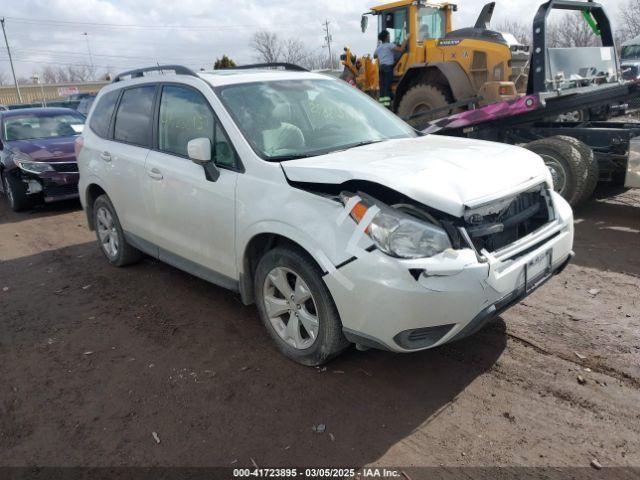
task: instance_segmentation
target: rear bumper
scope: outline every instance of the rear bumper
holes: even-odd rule
[[[399,352],[410,352],[434,347],[472,335],[492,318],[537,289],[550,278],[564,269],[573,256],[573,215],[567,203],[554,193],[554,200],[558,217],[554,222],[499,257],[478,258],[472,249],[451,250],[431,258],[412,260],[397,260],[377,251],[370,252],[340,268],[340,277],[330,274],[324,277],[334,299],[342,320],[345,336],[354,343]]]

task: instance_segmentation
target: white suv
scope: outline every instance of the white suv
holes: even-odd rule
[[[319,365],[352,344],[401,352],[419,351],[466,337],[561,270],[572,258],[573,224],[571,207],[553,191],[549,173],[540,157],[524,149],[501,144],[418,133],[375,101],[339,80],[304,71],[258,68],[196,73],[179,66],[140,69],[120,75],[99,93],[82,137],[77,141],[81,201],[107,261],[119,267],[138,260],[143,252],[239,294],[246,304],[255,303],[267,329],[284,355],[306,365]],[[163,74],[148,74],[161,68]]]

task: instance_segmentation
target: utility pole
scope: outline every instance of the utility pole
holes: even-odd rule
[[[94,75],[95,69],[93,62],[91,50],[89,40],[89,36],[88,32],[83,32],[81,35],[85,36],[88,51],[90,64],[91,68],[91,72],[92,80]]]
[[[328,47],[329,59],[329,64],[331,71],[333,68],[333,60],[331,47],[332,37],[330,33],[329,26],[330,22],[326,19],[324,25],[325,36],[326,46]]]
[[[18,98],[20,104],[23,102],[21,94],[17,80],[13,63],[10,49],[9,44],[7,38],[5,27],[5,19],[3,16],[0,20],[0,24],[1,24],[4,37],[11,69]]]

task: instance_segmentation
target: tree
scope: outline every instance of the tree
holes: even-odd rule
[[[627,0],[626,4],[620,9],[620,15],[621,31],[623,38],[630,39],[640,35],[640,0]]]
[[[259,31],[254,34],[250,43],[250,45],[253,49],[255,51],[257,60],[267,63],[275,63],[281,61],[283,50],[283,45],[276,33],[265,31]]]
[[[566,14],[558,21],[550,23],[547,33],[547,43],[549,47],[558,48],[583,47],[589,47],[601,45],[601,41],[595,34],[580,12],[572,12]]]
[[[532,45],[532,30],[531,26],[516,20],[506,19],[495,25],[492,29],[499,32],[510,33],[523,45]]]
[[[214,70],[222,69],[231,68],[236,66],[236,63],[226,55],[223,55],[222,58],[216,60],[214,64]]]

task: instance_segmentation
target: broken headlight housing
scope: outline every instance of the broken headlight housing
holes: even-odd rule
[[[365,234],[369,236],[378,249],[393,257],[410,259],[431,257],[452,247],[449,237],[445,230],[427,220],[423,220],[380,202],[365,194],[361,193],[355,194],[344,192],[340,195],[342,202],[346,208],[350,208],[350,216],[359,224],[365,221],[364,230]]]

